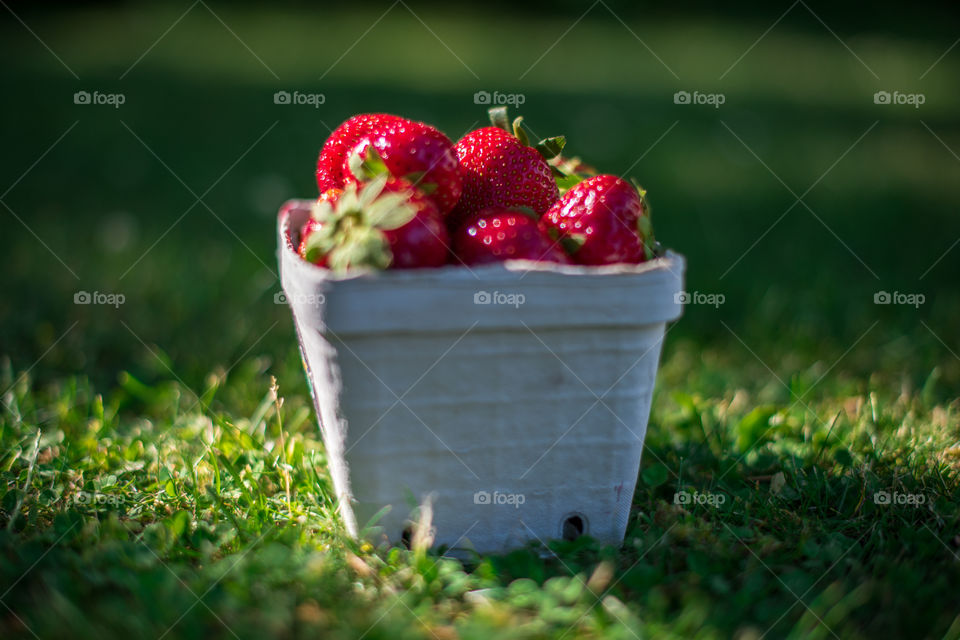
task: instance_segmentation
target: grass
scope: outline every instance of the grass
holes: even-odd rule
[[[474,9],[414,8],[462,63],[399,4],[340,62],[337,57],[389,6],[330,11],[198,5],[135,66],[131,66],[185,8],[133,4],[42,12],[17,5],[17,12],[80,79],[76,79],[13,18],[0,25],[0,41],[16,53],[0,76],[15,98],[0,103],[5,152],[0,158],[4,304],[0,312],[0,637],[630,638],[635,637],[960,637],[958,504],[960,346],[956,198],[958,127],[955,51],[920,78],[956,38],[941,21],[916,15],[908,25],[872,15],[869,29],[815,7],[818,15],[883,79],[878,81],[801,5],[791,12],[721,81],[719,77],[783,11],[775,7],[753,19],[638,14],[610,3],[681,79],[676,79],[599,5],[521,80],[517,79],[582,12],[546,17],[509,21]],[[477,89],[524,92],[523,114],[538,132],[566,132],[578,153],[606,170],[636,175],[651,192],[659,238],[689,257],[688,290],[725,295],[721,307],[691,306],[668,334],[631,521],[622,547],[603,547],[588,539],[459,561],[422,549],[372,548],[347,538],[339,520],[286,306],[275,304],[274,213],[286,197],[312,194],[310,164],[329,127],[356,111],[387,110],[435,122],[454,137],[484,115],[471,99]],[[74,106],[70,96],[80,89],[124,92],[128,101],[117,110]],[[870,98],[880,88],[925,92],[923,109],[882,108]],[[271,95],[279,90],[322,91],[328,99],[320,109],[276,106]],[[680,89],[725,92],[721,110],[674,105],[671,94]],[[921,307],[873,305],[878,290],[925,294]],[[122,293],[120,307],[71,304],[79,290]],[[493,29],[513,48],[489,46]],[[703,499],[677,505],[678,492]],[[276,378],[282,406],[270,391]]]
[[[746,371],[725,393],[703,394],[730,370],[718,354],[680,344],[667,360],[659,387],[690,390],[659,393],[633,514],[623,548],[603,547],[587,539],[551,543],[547,554],[534,546],[502,556],[474,557],[464,563],[420,549],[374,548],[348,538],[340,525],[310,408],[302,395],[275,401],[262,360],[249,360],[225,378],[213,376],[198,394],[175,381],[148,386],[127,376],[120,387],[103,396],[84,379],[71,379],[40,389],[21,376],[7,395],[2,425],[5,530],[0,535],[5,613],[0,619],[4,636],[89,637],[412,637],[632,637],[636,633],[669,637],[831,637],[909,636],[956,637],[960,623],[953,596],[960,583],[955,557],[960,449],[948,426],[957,424],[958,405],[933,402],[929,388],[905,392],[881,382],[867,386],[855,380],[816,385],[823,367],[799,370],[786,389],[759,370]],[[916,496],[911,504],[884,504],[878,493]],[[676,493],[704,496],[691,504],[676,504]],[[691,380],[689,362],[706,360]],[[8,365],[3,385],[14,382]]]

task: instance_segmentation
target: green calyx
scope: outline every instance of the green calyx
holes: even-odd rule
[[[320,228],[306,240],[306,259],[314,261],[326,255],[329,268],[338,272],[364,267],[384,270],[390,266],[392,258],[385,231],[396,229],[410,222],[416,216],[416,208],[410,201],[410,192],[383,192],[389,174],[380,174],[359,186],[349,185],[334,205],[325,201],[314,205],[311,216],[320,223]]]
[[[549,161],[554,176],[561,196],[587,178],[597,175],[596,169],[583,163],[579,157],[566,157],[558,155]]]
[[[392,175],[383,159],[372,145],[368,145],[363,155],[356,153],[351,154],[348,160],[348,167],[356,179],[361,182],[368,181],[376,177],[384,175],[388,177]],[[415,171],[402,176],[425,195],[429,195],[436,191],[438,187],[437,183],[424,181],[426,171]]]
[[[532,145],[528,136],[522,125],[523,119],[522,115],[510,122],[506,105],[489,108],[488,112],[492,125],[511,133],[521,144],[535,148],[545,160],[549,160],[559,155],[566,143],[566,138],[562,136],[548,137]]]
[[[361,182],[366,181],[381,175],[389,175],[390,172],[382,158],[372,145],[368,145],[364,153],[365,154],[353,153],[348,157],[348,167],[355,178]]]
[[[575,234],[568,234],[560,238],[560,243],[568,255],[573,256],[581,249],[586,240],[586,235],[577,233]]]
[[[573,256],[582,247],[586,240],[586,235],[581,233],[568,233],[561,236],[560,231],[552,226],[547,229],[547,234],[554,242],[558,242],[568,255]]]
[[[647,191],[640,186],[636,179],[632,178],[630,180],[636,190],[641,202],[641,208],[642,212],[637,221],[637,230],[643,241],[647,261],[663,254],[663,248],[655,239],[652,223],[651,214],[651,209],[647,195]]]

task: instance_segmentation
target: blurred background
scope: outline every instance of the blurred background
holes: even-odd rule
[[[666,358],[683,346],[688,368],[699,359],[786,373],[819,361],[824,372],[843,359],[835,374],[910,386],[929,385],[931,394],[953,398],[960,375],[958,179],[960,175],[960,65],[956,13],[948,5],[879,3],[866,13],[823,2],[761,3],[724,13],[705,1],[652,7],[629,2],[491,3],[229,3],[185,2],[5,3],[0,11],[3,152],[0,156],[0,245],[3,296],[0,306],[0,353],[9,357],[7,368],[46,380],[82,372],[103,388],[177,376],[190,386],[245,359],[278,375],[289,393],[305,391],[288,308],[277,302],[275,214],[284,199],[315,196],[314,159],[330,130],[355,112],[386,111],[433,123],[454,139],[487,120],[476,92],[510,96],[536,135],[566,134],[569,149],[603,171],[637,178],[649,191],[658,239],[688,257],[688,291],[722,296],[722,305],[691,304],[668,338]],[[123,295],[123,304],[75,304],[79,292]],[[889,292],[893,304],[875,304],[879,292]],[[730,381],[719,374],[714,385],[720,393]],[[746,369],[729,366],[731,379]]]

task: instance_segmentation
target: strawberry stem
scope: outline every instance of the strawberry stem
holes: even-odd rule
[[[512,134],[506,106],[499,106],[488,109],[488,115],[493,126],[500,128]]]

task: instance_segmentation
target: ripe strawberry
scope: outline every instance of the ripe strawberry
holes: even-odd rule
[[[331,188],[342,188],[344,184],[344,161],[348,153],[363,137],[383,128],[392,123],[405,119],[389,114],[361,114],[352,117],[345,121],[334,130],[326,141],[319,155],[316,170],[316,176],[319,192],[323,193]]]
[[[305,226],[301,253],[306,259],[338,271],[361,267],[386,268],[440,267],[447,262],[449,237],[442,216],[434,204],[408,181],[381,175],[359,187],[355,185],[348,185],[334,202],[321,200],[314,207],[312,214],[313,226],[309,223]]]
[[[546,159],[558,155],[565,141],[562,137],[545,139],[534,147],[529,146],[527,137],[520,125],[522,118],[517,118],[513,123],[513,132],[508,131],[506,107],[490,109],[491,119],[495,126],[482,128],[468,133],[455,146],[463,178],[463,188],[460,200],[453,214],[453,223],[463,222],[474,213],[489,207],[529,207],[539,216],[557,200],[559,194],[553,171]]]
[[[381,172],[386,172],[394,177],[406,179],[429,197],[444,216],[453,209],[461,195],[462,183],[457,158],[450,140],[439,130],[423,123],[402,119],[384,122],[369,134],[361,137],[356,145],[349,149],[344,161],[343,176],[345,185],[368,179]]]
[[[475,214],[453,235],[454,254],[467,266],[498,262],[510,259],[518,259],[569,264],[570,260],[558,244],[539,228],[535,216],[525,212],[499,207],[492,207]]]
[[[447,263],[450,251],[450,240],[443,216],[433,201],[414,188],[412,184],[402,179],[391,178],[386,182],[385,192],[401,193],[408,198],[408,202],[416,211],[415,216],[407,223],[395,229],[385,228],[383,232],[386,237],[392,257],[390,268],[405,268],[438,267]]]
[[[573,187],[547,211],[540,221],[540,228],[561,241],[576,263],[587,265],[598,265],[620,263],[641,263],[648,257],[648,243],[652,245],[652,234],[643,192],[620,178],[610,175],[599,175],[583,181]]]
[[[298,249],[298,254],[305,259],[308,259],[306,239],[321,227],[321,223],[311,215],[301,229],[299,237],[300,241]],[[317,201],[317,204],[327,202],[333,205],[343,193],[342,189],[332,188],[323,192]],[[312,261],[319,266],[326,266],[326,256],[318,255],[315,251]]]

